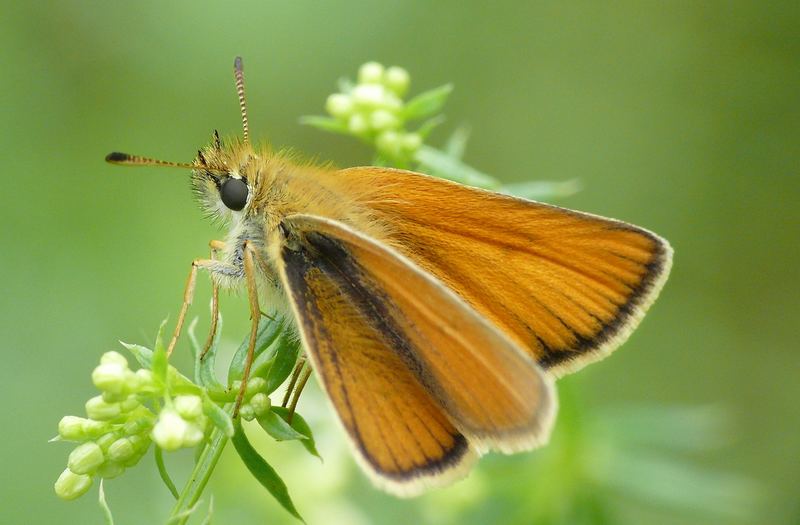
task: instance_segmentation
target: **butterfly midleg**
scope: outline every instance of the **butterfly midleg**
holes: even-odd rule
[[[285,408],[288,404],[295,386],[302,370],[306,362],[306,358],[305,355],[301,355],[298,360],[293,371],[291,378],[286,390],[281,406]]]
[[[300,396],[312,372],[310,365],[305,367],[305,368],[298,382],[297,387],[294,391],[290,405],[289,403],[287,421],[290,425],[300,397]]]
[[[217,331],[219,314],[219,287],[216,281],[212,279],[212,294],[211,317],[211,324],[206,342],[199,359],[203,360],[207,353],[210,349]],[[220,251],[224,250],[226,245],[223,241],[215,240],[209,241],[210,255],[210,259],[215,259],[216,254]]]
[[[245,367],[242,376],[241,385],[234,408],[233,417],[237,416],[240,407],[243,401],[253,361],[258,328],[261,312],[259,305],[255,269],[255,264],[254,259],[259,256],[250,242],[245,241],[243,248],[243,266],[248,295],[248,300],[250,308],[251,326],[250,337],[247,354],[245,361]]]
[[[189,306],[191,305],[194,295],[198,270],[202,269],[212,273],[220,273],[226,275],[237,275],[242,271],[235,266],[213,259],[196,259],[192,262],[190,272],[185,286],[182,305],[178,317],[173,335],[167,348],[167,355],[170,356],[173,351],[181,332]]]

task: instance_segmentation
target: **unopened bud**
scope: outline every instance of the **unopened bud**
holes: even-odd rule
[[[112,419],[120,415],[121,411],[120,405],[117,403],[108,403],[100,396],[95,396],[87,401],[85,405],[86,412],[89,418],[100,421]]]
[[[114,441],[108,448],[108,458],[114,461],[122,462],[127,460],[134,455],[136,451],[130,439],[126,438],[121,438]]]
[[[261,392],[254,395],[251,399],[249,403],[253,410],[255,415],[259,416],[263,414],[271,408],[271,401],[269,397],[265,393]]]
[[[393,66],[386,70],[384,77],[384,84],[396,94],[401,97],[406,93],[410,83],[410,78],[409,74],[404,68]]]
[[[99,389],[114,394],[118,394],[122,393],[126,385],[126,378],[127,366],[116,362],[109,362],[100,365],[93,370],[92,375],[92,380],[95,386]]]
[[[183,445],[184,437],[187,431],[188,423],[175,411],[166,407],[159,415],[156,423],[151,433],[151,437],[157,444],[161,448],[168,451],[175,451]]]
[[[58,432],[60,437],[67,440],[82,440],[87,438],[86,434],[84,431],[84,423],[87,419],[75,416],[64,416],[60,421],[58,425]]]
[[[329,114],[338,118],[344,118],[348,116],[352,113],[354,106],[353,102],[350,96],[342,93],[331,94],[327,99],[325,107]]]
[[[101,447],[96,443],[92,442],[88,442],[80,445],[71,452],[68,459],[68,466],[71,471],[77,474],[89,474],[96,470],[105,460]]]
[[[86,493],[91,486],[93,481],[91,476],[83,474],[76,474],[67,467],[61,474],[54,485],[56,495],[62,499],[67,500],[72,500],[77,498]]]
[[[358,73],[358,82],[367,84],[370,83],[378,83],[382,81],[384,71],[384,67],[381,63],[374,62],[367,62],[360,66]]]
[[[174,409],[185,419],[191,420],[198,418],[202,413],[202,400],[199,396],[193,395],[179,395],[174,398]]]

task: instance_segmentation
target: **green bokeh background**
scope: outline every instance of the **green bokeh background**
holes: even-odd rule
[[[176,312],[190,260],[205,254],[207,240],[220,235],[202,219],[191,198],[185,173],[152,169],[127,170],[102,163],[103,156],[114,149],[187,161],[216,127],[224,133],[238,133],[239,122],[231,75],[232,57],[245,57],[252,133],[344,166],[369,162],[369,152],[354,142],[298,125],[299,115],[319,113],[338,76],[353,75],[360,63],[373,59],[408,68],[415,91],[452,81],[457,87],[445,111],[451,120],[432,139],[440,144],[458,123],[469,123],[473,132],[465,161],[505,180],[580,178],[584,190],[560,204],[645,225],[669,239],[677,252],[672,277],[642,327],[616,355],[570,379],[585,415],[621,405],[716,407],[732,420],[724,446],[687,456],[694,467],[735,473],[753,480],[763,491],[760,511],[730,523],[789,523],[800,518],[800,384],[797,329],[800,300],[800,5],[796,2],[395,2],[358,2],[4,2],[0,19],[2,126],[2,298],[0,306],[2,333],[1,523],[101,523],[95,491],[77,502],[61,502],[51,485],[66,463],[67,445],[47,444],[61,415],[78,412],[94,392],[89,376],[100,355],[121,340],[149,343],[161,318]],[[492,488],[498,464],[514,469],[523,487],[530,458],[486,458],[468,481],[417,500],[399,501],[371,489],[354,466],[327,406],[315,388],[300,404],[317,431],[325,464],[304,455],[297,444],[257,443],[282,474],[309,523],[531,522]],[[290,521],[227,450],[211,485],[218,523],[281,523]],[[149,458],[106,487],[118,523],[159,523],[168,513],[171,500]],[[611,491],[618,513],[648,523],[708,523],[708,516],[653,507]],[[224,298],[227,337],[236,342],[246,333],[247,315],[241,297]],[[169,457],[177,479],[188,471],[189,453]],[[203,282],[194,312],[204,314],[209,287]]]

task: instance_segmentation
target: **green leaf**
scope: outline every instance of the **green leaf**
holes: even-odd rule
[[[355,87],[352,80],[346,77],[340,77],[337,81],[337,85],[340,91],[345,94],[349,94]]]
[[[228,437],[234,436],[234,426],[233,421],[229,413],[212,401],[206,392],[203,392],[203,411],[205,415],[209,417],[213,424],[218,428]]]
[[[437,115],[423,122],[421,126],[415,132],[420,135],[423,141],[427,139],[432,131],[446,120],[444,116],[440,115]]]
[[[203,349],[195,335],[196,319],[189,326],[188,333],[193,351],[195,366],[195,382],[207,388],[217,390],[224,390],[224,386],[218,381],[215,372],[215,363],[219,340],[222,332],[222,317],[220,313],[218,318],[217,327],[211,346],[203,360],[200,359]]]
[[[306,125],[325,131],[341,134],[349,135],[351,134],[346,123],[338,119],[320,116],[304,116],[299,119],[301,124]]]
[[[151,369],[153,351],[143,346],[135,344],[131,344],[120,341],[120,344],[129,351],[130,351],[138,363],[143,368]]]
[[[278,414],[271,409],[256,418],[263,429],[271,436],[278,441],[293,440],[299,440],[306,439],[306,436],[297,431]]]
[[[239,420],[235,421],[235,433],[231,440],[235,448],[245,465],[251,473],[290,514],[303,521],[295,507],[289,495],[286,485],[271,466],[265,461],[251,445],[246,436]]]
[[[545,201],[571,196],[581,190],[581,183],[576,179],[572,179],[565,181],[530,181],[517,183],[513,183],[502,186],[499,191],[503,193],[532,200]]]
[[[295,411],[292,418],[291,426],[294,430],[305,437],[305,439],[300,440],[301,443],[307,451],[321,460],[322,458],[316,448],[314,437],[310,427],[303,417]],[[289,411],[288,408],[282,407],[272,407],[271,410],[281,417],[284,421],[288,420]]]
[[[262,316],[257,332],[254,356],[254,361],[271,345],[284,329],[284,323],[281,321],[276,321]],[[249,334],[242,342],[233,357],[230,364],[228,374],[228,381],[229,387],[235,381],[240,380],[243,374],[245,361],[247,357],[247,352],[249,345]]]
[[[415,153],[415,160],[421,164],[429,172],[447,179],[471,186],[479,187],[489,189],[498,189],[501,185],[496,179],[473,168],[437,149],[429,146],[424,145]]]
[[[447,84],[422,93],[408,101],[402,111],[402,117],[406,120],[413,120],[428,117],[438,113],[445,103],[453,89],[453,84]]]
[[[267,394],[274,392],[288,377],[291,373],[297,361],[299,350],[299,342],[286,330],[281,336],[276,346],[275,354],[275,358],[267,373],[266,378],[267,385],[266,390]]]
[[[464,154],[469,137],[471,132],[469,127],[465,125],[461,125],[452,133],[447,142],[444,150],[447,156],[453,159],[462,159]]]
[[[99,485],[99,492],[98,501],[101,508],[103,512],[107,525],[114,525],[114,520],[109,506],[106,501],[104,487],[104,479],[101,479]]]
[[[161,324],[156,337],[155,347],[152,358],[151,369],[156,379],[166,386],[168,383],[167,379],[168,363],[166,349],[163,343],[163,332],[166,321],[165,319]]]
[[[161,447],[154,447],[154,454],[155,460],[160,477],[175,499],[177,500],[179,496],[178,490],[170,477],[163,459],[163,453]]]

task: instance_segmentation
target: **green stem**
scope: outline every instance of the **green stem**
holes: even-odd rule
[[[208,443],[199,457],[191,474],[183,488],[169,516],[168,524],[184,525],[188,520],[190,516],[186,511],[194,506],[200,498],[223,451],[229,439],[219,428],[215,427],[210,436]]]

